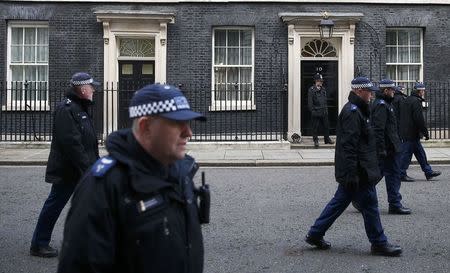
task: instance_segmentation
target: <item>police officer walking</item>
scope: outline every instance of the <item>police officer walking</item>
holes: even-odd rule
[[[324,125],[323,126],[324,134],[324,143],[327,144],[334,144],[334,143],[329,136],[329,126],[327,104],[327,93],[325,88],[323,85],[323,78],[321,74],[318,73],[313,76],[315,84],[309,88],[308,93],[308,108],[311,113],[311,117],[312,131],[315,149],[319,147],[319,142],[318,137],[320,124]]]
[[[132,120],[132,128],[114,132],[107,138],[106,145],[109,155],[98,160],[87,175],[82,179],[74,194],[72,205],[67,217],[58,271],[62,273],[117,272],[151,273],[185,272],[199,273],[203,271],[204,248],[200,223],[207,222],[208,215],[202,214],[202,199],[198,205],[197,198],[203,194],[194,187],[193,177],[199,168],[193,158],[185,154],[187,140],[193,135],[188,121],[195,119],[205,120],[205,116],[191,110],[187,100],[178,88],[168,85],[155,84],[146,86],[136,92],[130,103],[129,113]]]
[[[30,250],[30,254],[34,256],[45,257],[54,257],[58,255],[58,251],[50,246],[51,235],[56,222],[61,212],[70,198],[78,181],[82,175],[99,157],[97,140],[91,117],[89,114],[89,109],[92,104],[94,87],[100,85],[90,75],[84,72],[80,72],[73,75],[70,82],[72,87],[66,95],[65,99],[57,105],[54,114],[54,122],[53,126],[51,147],[46,170],[45,181],[52,184],[50,193],[44,204],[38,219],[32,238]]]
[[[353,199],[360,206],[364,222],[366,233],[371,244],[371,253],[375,255],[392,256],[399,256],[402,252],[402,248],[389,243],[384,233],[379,214],[377,195],[375,186],[381,179],[376,156],[376,145],[370,121],[370,111],[369,104],[371,93],[374,89],[373,85],[367,77],[358,77],[351,81],[352,90],[349,95],[348,100],[339,114],[337,125],[337,136],[335,158],[335,174],[336,180],[339,184],[334,196],[324,209],[309,231],[305,239],[307,243],[321,249],[329,249],[332,245],[322,237],[334,222],[345,210]]]
[[[376,97],[372,105],[372,120],[377,146],[377,153],[380,170],[385,179],[389,205],[389,214],[410,214],[411,210],[403,206],[401,202],[402,198],[400,191],[400,170],[399,165],[401,154],[401,144],[398,133],[397,124],[394,107],[392,105],[395,89],[395,82],[389,79],[382,79],[379,84],[380,92],[376,92]]]
[[[424,97],[426,88],[424,84],[419,82],[415,84],[414,89],[410,96],[405,101],[401,109],[400,134],[402,141],[402,154],[400,166],[400,174],[404,181],[414,181],[412,178],[405,179],[407,175],[406,172],[410,164],[413,154],[415,155],[427,180],[440,175],[441,171],[434,171],[428,162],[425,151],[420,141],[423,136],[427,141],[429,138],[429,134],[423,114],[422,102],[425,102]]]

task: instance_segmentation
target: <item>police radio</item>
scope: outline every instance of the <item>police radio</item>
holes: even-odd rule
[[[200,201],[199,204],[199,215],[200,223],[202,224],[206,224],[210,222],[210,194],[209,185],[205,183],[205,174],[203,171],[201,174],[201,181],[202,185],[197,189],[197,193],[199,197]]]

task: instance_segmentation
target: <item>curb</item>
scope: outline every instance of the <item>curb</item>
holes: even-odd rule
[[[243,161],[197,161],[200,167],[290,167],[313,166],[334,166],[334,161],[282,161],[248,160]],[[0,166],[46,166],[47,161],[0,161]],[[442,160],[428,160],[429,164],[442,165],[450,165],[450,159],[446,159]],[[413,165],[418,165],[418,162],[415,161],[410,164]]]

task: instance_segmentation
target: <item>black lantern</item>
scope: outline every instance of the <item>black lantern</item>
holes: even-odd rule
[[[323,19],[321,19],[319,26],[320,35],[321,39],[332,38],[334,24],[333,20],[332,20],[328,18],[328,15],[325,11],[323,14]]]

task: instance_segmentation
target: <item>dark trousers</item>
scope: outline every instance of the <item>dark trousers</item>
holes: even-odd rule
[[[324,125],[323,126],[324,134],[325,141],[329,139],[329,127],[328,114],[326,114],[322,116],[312,116],[312,120],[311,125],[312,123],[312,129],[313,139],[316,140],[318,139],[320,124]]]
[[[43,207],[41,211],[34,231],[31,246],[48,246],[50,242],[52,232],[54,228],[56,222],[61,212],[69,200],[75,188],[76,184],[53,184],[50,192],[48,197],[44,203]]]
[[[400,193],[401,180],[400,179],[400,171],[399,167],[400,159],[403,153],[390,153],[383,159],[379,159],[379,166],[382,173],[385,179],[389,205],[393,207],[402,207],[401,201],[402,197]]]
[[[400,166],[400,176],[402,177],[406,175],[406,171],[411,163],[413,153],[419,163],[423,172],[427,175],[431,173],[432,169],[427,160],[426,154],[422,145],[419,138],[416,140],[407,140],[403,141],[402,146],[402,154]]]
[[[308,233],[310,236],[319,238],[324,236],[326,232],[340,215],[344,212],[352,200],[356,202],[361,208],[362,215],[364,219],[364,223],[367,236],[372,245],[381,245],[387,243],[387,238],[384,233],[381,222],[378,207],[377,193],[374,185],[356,192],[348,191],[340,184],[334,196],[324,209]]]

